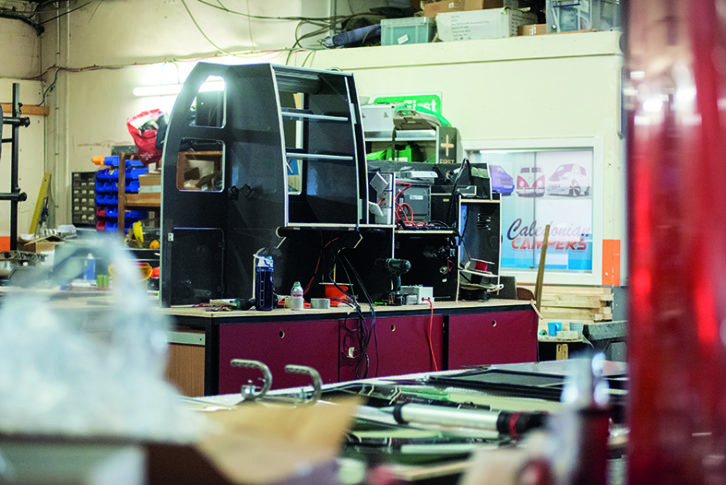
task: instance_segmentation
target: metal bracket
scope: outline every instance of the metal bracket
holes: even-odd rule
[[[242,401],[253,401],[263,398],[270,389],[272,382],[272,376],[268,367],[261,362],[255,360],[233,359],[229,362],[232,367],[242,367],[256,369],[262,373],[263,386],[258,391],[256,386],[252,383],[251,379],[248,383],[241,386],[241,393]]]
[[[277,401],[303,405],[314,404],[319,400],[322,394],[322,380],[320,375],[314,368],[306,366],[289,364],[285,368],[285,372],[307,375],[310,377],[313,389],[310,395],[302,388],[299,394],[294,398],[280,396],[272,397],[271,396],[265,397],[271,387],[272,381],[272,376],[268,366],[261,362],[256,360],[234,359],[229,362],[232,367],[242,367],[256,369],[261,372],[263,384],[261,388],[254,385],[251,380],[241,386],[241,392],[242,402],[255,401],[262,400],[263,398],[267,401]]]
[[[285,366],[285,371],[289,373],[293,373],[309,375],[312,381],[313,390],[312,394],[308,397],[305,396],[305,391],[301,390],[298,402],[301,404],[314,404],[319,400],[322,394],[322,380],[318,371],[311,367],[299,365],[291,365],[293,364]]]

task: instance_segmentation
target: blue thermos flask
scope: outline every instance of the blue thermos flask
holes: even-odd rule
[[[255,256],[256,260],[255,297],[255,308],[260,311],[269,311],[273,309],[273,261],[271,257],[267,257]]]

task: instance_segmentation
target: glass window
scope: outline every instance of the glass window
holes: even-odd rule
[[[190,107],[191,113],[191,125],[195,126],[218,127],[223,127],[225,123],[225,118],[226,88],[223,78],[216,76],[209,76],[201,86],[195,98]]]

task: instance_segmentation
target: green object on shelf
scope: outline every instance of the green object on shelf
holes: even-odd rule
[[[412,162],[422,162],[427,161],[432,162],[434,161],[425,159],[424,153],[416,143],[402,145],[402,148],[394,150],[391,146],[383,150],[367,154],[367,160],[386,160]]]

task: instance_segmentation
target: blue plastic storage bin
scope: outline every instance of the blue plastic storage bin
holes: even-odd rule
[[[137,180],[132,180],[126,183],[125,191],[128,193],[138,193],[139,189],[139,181]]]
[[[135,222],[139,220],[146,219],[148,216],[148,212],[140,210],[127,210],[125,216],[125,220],[127,223],[131,222]]]
[[[138,180],[138,179],[140,175],[148,173],[148,168],[132,168],[126,170],[126,178],[130,180]]]

